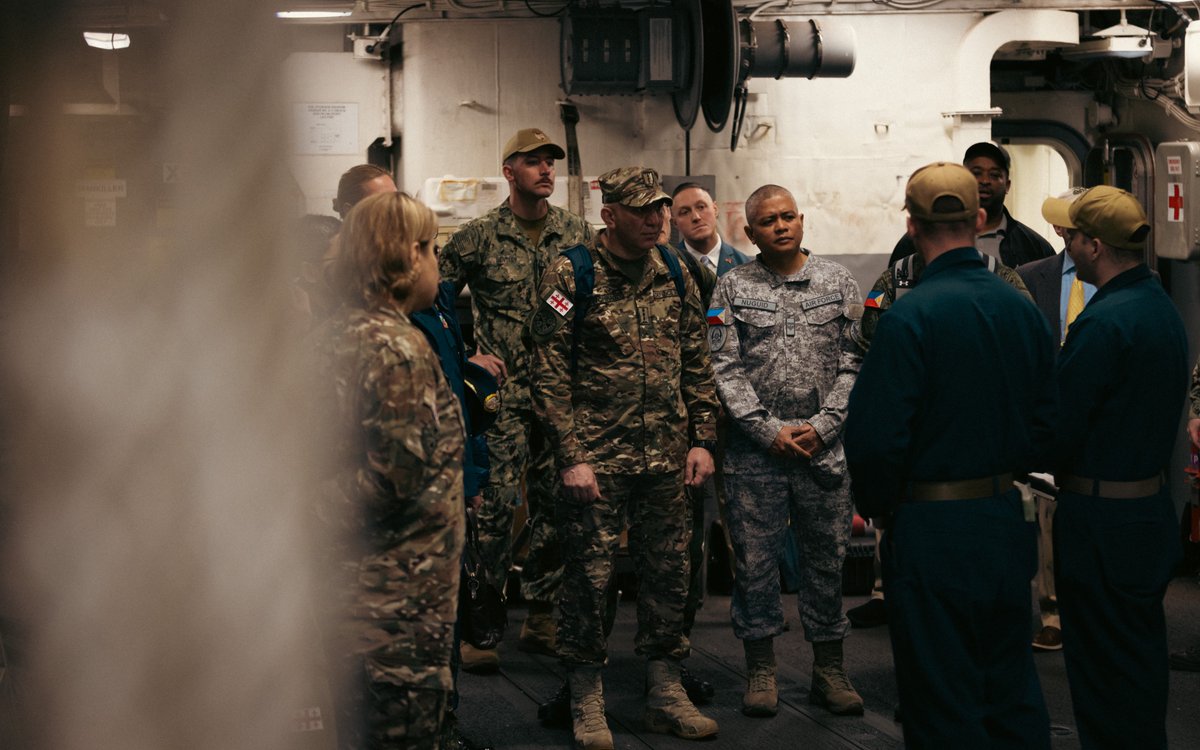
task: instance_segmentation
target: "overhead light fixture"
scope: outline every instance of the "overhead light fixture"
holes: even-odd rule
[[[1130,59],[1149,57],[1156,54],[1155,36],[1150,30],[1127,23],[1126,12],[1123,8],[1120,12],[1120,24],[1095,32],[1092,37],[1072,48],[1064,49],[1062,56],[1073,59],[1125,58]]]
[[[109,50],[124,49],[130,47],[130,37],[126,34],[122,33],[100,32],[83,32],[83,36],[85,41],[88,46],[98,49]]]
[[[292,11],[277,11],[276,16],[281,19],[298,20],[324,19],[348,17],[352,15],[352,11],[314,10],[296,10]]]

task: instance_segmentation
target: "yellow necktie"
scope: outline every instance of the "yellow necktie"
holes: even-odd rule
[[[1070,289],[1067,306],[1065,326],[1063,333],[1064,340],[1070,326],[1084,308],[1085,304],[1085,299],[1083,282],[1076,276],[1073,281]]]

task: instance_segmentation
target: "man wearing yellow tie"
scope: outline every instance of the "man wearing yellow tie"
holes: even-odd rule
[[[1050,325],[1055,337],[1061,345],[1070,326],[1096,291],[1095,286],[1078,278],[1074,263],[1065,250],[1052,257],[1031,262],[1018,267],[1017,272]],[[1054,567],[1052,543],[1052,530],[1056,500],[1053,495],[1036,492],[1037,514],[1040,533],[1038,542],[1039,566],[1034,582],[1038,595],[1042,627],[1034,636],[1032,646],[1037,651],[1056,651],[1062,648],[1061,625],[1054,582]],[[1048,197],[1042,204],[1042,215],[1064,241],[1064,246],[1069,243],[1074,228],[1069,218],[1069,207],[1086,188],[1074,188],[1055,197]]]

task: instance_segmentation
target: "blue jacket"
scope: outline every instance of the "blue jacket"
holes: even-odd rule
[[[1024,296],[987,269],[974,247],[964,247],[942,254],[925,268],[920,281],[882,316],[850,397],[843,439],[859,514],[884,517],[901,501],[909,481],[957,481],[1027,471],[1035,467],[1052,442],[1054,411],[1053,372],[1056,348],[1045,318]]]
[[[710,304],[717,277],[721,276],[733,268],[749,261],[749,257],[724,241],[721,244],[715,277],[706,267],[701,265],[687,249],[685,244],[682,240],[675,248],[678,255],[688,269],[699,288],[702,303],[706,311]]]

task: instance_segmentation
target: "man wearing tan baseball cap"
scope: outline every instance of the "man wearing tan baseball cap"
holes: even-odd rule
[[[1073,230],[1067,248],[1081,278],[1099,289],[1071,326],[1060,353],[1056,380],[1059,406],[1053,457],[1058,496],[1055,558],[1065,660],[1079,736],[1083,747],[1166,747],[1168,668],[1166,633],[1162,602],[1173,569],[1179,559],[1178,518],[1163,475],[1169,464],[1188,385],[1187,343],[1183,323],[1172,302],[1145,263],[1151,226],[1141,205],[1131,193],[1109,186],[1095,186],[1079,197],[1068,209]]]
[[[492,472],[477,513],[479,549],[494,581],[506,581],[512,562],[511,542],[515,508],[525,502],[531,530],[529,549],[521,574],[521,592],[529,607],[518,641],[519,648],[553,655],[556,651],[556,623],[553,610],[562,569],[553,519],[554,496],[550,449],[536,427],[530,404],[529,381],[530,355],[523,337],[524,325],[533,311],[540,276],[564,248],[592,239],[593,232],[584,219],[548,202],[555,188],[556,160],[565,157],[564,149],[540,128],[523,128],[512,135],[500,150],[502,173],[509,185],[508,198],[492,211],[461,226],[441,251],[439,266],[443,277],[454,282],[458,291],[469,284],[474,314],[474,334],[478,352],[492,354],[502,359],[500,411],[487,436]],[[462,668],[474,672],[495,672],[499,665],[498,651],[462,646]]]
[[[964,166],[941,162],[917,170],[906,185],[907,231],[926,263],[921,280],[881,316],[849,401],[844,441],[859,514],[884,520],[883,575],[898,687],[903,699],[905,744],[910,747],[1017,747],[1049,749],[1049,723],[1029,645],[1030,577],[1036,566],[1036,544],[1012,478],[1031,469],[1031,459],[1044,449],[1053,412],[1054,346],[1046,320],[1025,297],[989,270],[973,243],[985,217],[974,176]]]

